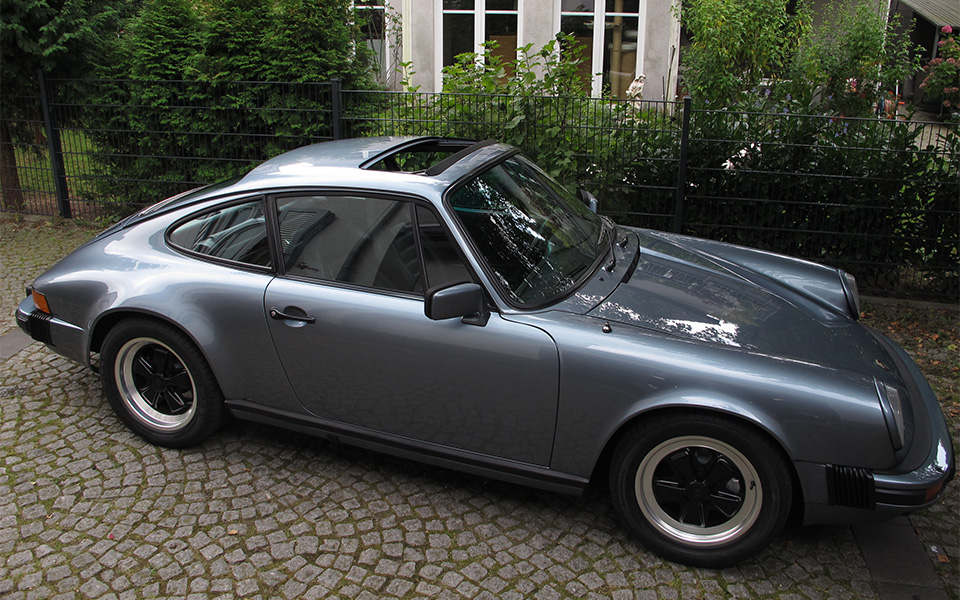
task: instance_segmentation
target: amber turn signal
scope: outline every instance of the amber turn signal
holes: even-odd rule
[[[941,482],[933,487],[928,489],[925,496],[924,503],[930,502],[936,498],[938,494],[942,491],[946,482]]]
[[[34,289],[32,291],[32,295],[34,303],[37,309],[47,314],[52,314],[49,307],[46,297],[41,293]]]

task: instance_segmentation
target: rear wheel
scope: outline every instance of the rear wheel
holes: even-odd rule
[[[620,518],[647,547],[668,559],[695,566],[722,567],[737,563],[757,553],[781,530],[789,514],[792,489],[789,467],[776,446],[762,434],[734,420],[709,414],[684,413],[653,416],[634,427],[618,444],[613,455],[610,482],[614,505]]]
[[[109,331],[102,346],[100,372],[105,394],[115,412],[130,429],[153,444],[171,447],[184,447],[200,442],[220,426],[223,414],[223,398],[206,360],[188,337],[170,325],[153,320],[140,318],[123,321]]]

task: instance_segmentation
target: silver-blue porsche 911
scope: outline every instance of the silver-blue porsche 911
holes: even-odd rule
[[[858,323],[859,299],[854,278],[837,269],[752,249],[650,230],[622,227],[595,213],[596,200],[586,192],[571,193],[507,144],[421,137],[352,139],[311,145],[267,161],[244,176],[164,200],[112,226],[36,279],[16,313],[21,328],[57,352],[99,370],[107,399],[122,421],[149,442],[174,448],[198,443],[217,430],[226,413],[472,473],[564,492],[581,492],[593,478],[607,481],[614,507],[625,526],[652,550],[675,562],[714,567],[734,564],[759,552],[793,515],[806,523],[838,523],[890,517],[933,505],[954,473],[951,439],[935,395],[911,359],[887,337]]]

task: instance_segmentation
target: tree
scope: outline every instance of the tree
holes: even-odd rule
[[[196,61],[202,50],[202,43],[199,31],[200,22],[192,0],[147,0],[137,14],[127,22],[124,33],[120,38],[114,57],[118,59],[100,69],[100,75],[141,80],[180,80],[189,78],[196,73]]]
[[[781,78],[809,23],[807,15],[802,9],[795,14],[788,13],[788,0],[691,0],[683,9],[681,20],[691,37],[692,43],[682,56],[684,82],[688,91],[697,103],[708,103],[714,106],[732,103],[739,98],[740,93],[755,87],[764,80],[776,80]]]
[[[320,82],[339,77],[350,89],[366,89],[372,86],[370,52],[364,43],[352,2],[348,0],[145,0],[142,8],[122,34],[120,49],[115,56],[117,67],[108,73],[113,76],[147,80],[182,79],[197,81],[225,81]]]
[[[882,93],[894,89],[896,83],[919,68],[910,58],[909,31],[902,32],[897,18],[890,20],[870,0],[861,0],[857,5],[829,8],[820,26],[813,30],[808,9],[801,4],[791,11],[789,0],[691,0],[684,8],[682,19],[693,41],[681,58],[686,87],[696,103],[718,108],[743,106],[760,109],[763,102],[773,103],[778,108],[783,104],[848,116],[868,115]]]
[[[0,101],[0,172],[0,186],[3,190],[2,206],[9,211],[22,208],[23,200],[13,143],[18,140],[36,139],[39,133],[27,124],[39,122],[39,109],[34,105],[29,106],[17,101],[22,97],[35,95],[39,69],[54,77],[78,77],[87,72],[103,47],[100,41],[116,23],[119,12],[116,6],[122,3],[112,0],[2,0],[0,26],[0,87],[3,91]]]
[[[917,61],[910,59],[911,47],[908,30],[904,31],[899,22],[899,14],[890,19],[873,4],[862,1],[851,9],[843,10],[834,7],[828,11],[821,26],[816,31],[807,30],[793,59],[792,86],[795,96],[811,95],[814,89],[819,93],[810,99],[818,104],[821,112],[850,116],[863,116],[872,112],[874,106],[885,92],[893,92],[898,82],[920,69]]]
[[[275,0],[272,11],[272,23],[263,40],[264,63],[261,71],[263,79],[269,81],[327,81],[339,77],[346,89],[369,89],[373,87],[374,75],[372,71],[374,63],[372,54],[363,40],[359,19],[352,2],[343,0]]]
[[[138,107],[134,110],[95,113],[95,107],[88,110],[92,122],[102,125],[92,136],[104,154],[114,156],[101,166],[111,176],[98,181],[101,193],[117,200],[119,208],[126,199],[151,200],[166,192],[144,181],[167,181],[174,185],[213,181],[240,174],[253,163],[305,142],[330,136],[330,124],[325,119],[305,116],[313,113],[328,86],[286,86],[284,82],[325,83],[337,76],[348,89],[372,88],[369,54],[351,0],[143,0],[142,8],[120,37],[114,65],[99,72],[124,81],[101,82],[98,86],[105,105]]]

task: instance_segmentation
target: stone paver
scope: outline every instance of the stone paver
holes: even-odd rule
[[[24,287],[44,270],[95,234],[97,230],[87,227],[79,227],[69,223],[58,224],[44,220],[21,224],[0,220],[0,244],[3,248],[0,258],[0,298],[3,302],[0,311],[0,335],[16,328],[15,313],[17,305],[24,296]]]
[[[879,598],[864,557],[850,527],[816,526],[786,533],[756,559],[723,571],[688,568],[663,561],[632,541],[617,522],[606,495],[600,489],[576,499],[478,478],[364,451],[261,425],[233,421],[204,445],[186,450],[161,449],[145,443],[120,424],[102,398],[98,376],[34,343],[4,361],[0,378],[0,597],[5,599],[60,598],[536,598],[711,599],[740,598],[820,599]],[[55,228],[29,233],[2,223],[4,315],[23,292],[11,293],[66,250],[44,241]],[[957,496],[953,490],[935,527],[957,527]],[[64,239],[79,242],[91,233],[71,231]],[[20,258],[15,254],[36,252],[47,247],[46,257]],[[956,546],[943,551],[956,562]]]

